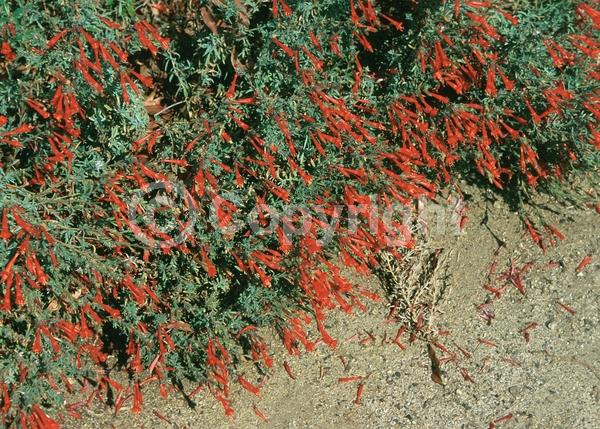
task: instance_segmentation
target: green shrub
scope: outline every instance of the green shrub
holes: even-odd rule
[[[333,259],[368,275],[377,264],[377,254],[397,239],[391,251],[398,257],[415,242],[406,223],[388,214],[420,197],[435,198],[438,188],[455,184],[458,178],[497,188],[518,199],[575,169],[595,170],[600,149],[598,71],[600,13],[595,2],[379,1],[203,0],[189,10],[183,1],[148,6],[128,1],[79,1],[4,0],[0,16],[0,268],[0,411],[7,426],[53,427],[52,415],[65,404],[62,394],[84,382],[104,400],[112,389],[118,409],[133,391],[133,412],[142,408],[141,386],[153,381],[164,385],[189,380],[204,383],[230,414],[229,383],[234,378],[251,391],[255,388],[236,374],[236,364],[245,353],[266,371],[273,361],[255,327],[275,327],[290,354],[315,348],[305,330],[314,321],[323,342],[336,347],[324,326],[327,309],[350,311],[379,296],[345,278]],[[121,386],[106,374],[110,356],[131,374],[131,386]],[[77,416],[76,405],[66,409]]]

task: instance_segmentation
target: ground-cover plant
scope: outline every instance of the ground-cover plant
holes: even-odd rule
[[[463,179],[493,188],[518,201],[575,170],[592,171],[598,166],[600,145],[598,72],[600,12],[597,1],[486,1],[206,0],[179,2],[3,0],[0,4],[0,410],[5,425],[51,428],[64,408],[73,416],[86,403],[64,404],[62,393],[86,387],[92,396],[120,407],[131,399],[134,413],[143,407],[143,386],[155,381],[166,396],[168,386],[188,379],[206,385],[230,415],[229,384],[235,380],[251,391],[259,389],[235,370],[240,359],[248,355],[263,372],[274,362],[256,327],[275,327],[290,354],[314,349],[316,340],[305,333],[313,322],[324,344],[336,347],[325,327],[326,310],[337,308],[350,312],[362,308],[364,299],[379,299],[376,293],[346,279],[335,260],[366,275],[379,265],[381,251],[398,259],[415,244],[404,210],[417,198],[435,199],[439,189]],[[131,385],[123,386],[109,376],[114,364],[130,372]],[[543,240],[541,227],[528,223],[532,236]]]

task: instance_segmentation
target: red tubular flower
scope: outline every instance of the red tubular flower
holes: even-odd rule
[[[64,36],[68,31],[68,29],[64,29],[58,33],[49,40],[48,39],[47,45],[47,49],[52,49],[60,39],[64,37]]]
[[[139,305],[143,305],[146,299],[146,295],[144,291],[139,287],[135,284],[129,275],[128,275],[123,278],[122,283],[126,288],[130,291],[133,298]]]
[[[11,45],[6,41],[3,41],[0,45],[0,54],[4,56],[6,61],[9,63],[15,60],[16,59],[16,55],[12,49]]]
[[[6,416],[11,406],[11,401],[10,397],[8,393],[8,387],[6,383],[0,382],[0,389],[2,392],[2,406],[0,409],[1,414],[2,413],[3,417]]]
[[[273,36],[272,40],[287,56],[293,59],[295,59],[297,55],[297,51],[294,50],[289,47],[283,43],[276,37]]]
[[[201,255],[203,262],[204,265],[208,275],[210,278],[214,278],[216,276],[217,272],[216,268],[208,256],[206,248],[206,246],[202,246],[200,250],[201,251]]]
[[[562,233],[562,232],[552,225],[545,225],[546,230],[547,229],[561,241],[565,239],[565,237]]]
[[[75,62],[75,66],[81,73],[85,81],[94,89],[101,95],[104,95],[103,87],[97,80],[93,78],[86,66],[81,62]]]
[[[489,96],[494,97],[496,96],[497,92],[495,84],[495,77],[496,79],[495,70],[495,66],[493,65],[488,68],[487,77],[487,82],[485,91]]]
[[[367,52],[374,52],[374,48],[373,47],[365,36],[361,34],[355,32],[354,35],[358,40],[359,42]]]
[[[309,37],[311,41],[311,42],[319,51],[323,51],[322,45],[316,35],[312,31],[309,33]]]
[[[499,66],[496,66],[496,70],[500,76],[502,80],[506,90],[510,92],[514,89],[515,84],[508,78]]]
[[[29,106],[37,112],[42,118],[46,119],[51,116],[50,115],[46,109],[41,103],[31,99],[29,99],[25,101]]]
[[[153,81],[152,77],[148,76],[144,76],[140,74],[133,70],[129,70],[129,74],[130,73],[137,79],[141,82],[144,87],[148,88],[152,88],[154,84]]]
[[[277,18],[278,16],[278,7],[277,0],[272,0],[272,13],[274,18]]]
[[[147,34],[147,28],[139,22],[133,25],[137,32],[138,38],[141,44],[149,50],[153,56],[156,56],[158,52],[158,48],[148,39]]]
[[[587,16],[592,22],[593,27],[597,30],[600,30],[600,12],[590,5],[582,2],[577,7],[577,14],[582,17]]]
[[[503,15],[503,17],[509,21],[513,26],[517,26],[519,23],[519,19],[509,13],[501,9],[498,9],[498,12]]]
[[[112,55],[104,45],[100,44],[99,43],[99,47],[101,55],[104,61],[110,64],[112,68],[116,71],[119,71],[119,66],[118,64]]]
[[[403,31],[404,29],[404,25],[400,22],[382,13],[381,12],[379,16],[383,17],[383,18],[387,21],[398,31]]]
[[[2,211],[2,217],[0,229],[0,239],[4,240],[5,241],[9,240],[12,236],[12,235],[9,229],[8,223],[8,219],[7,214],[8,214],[8,210],[5,206]]]
[[[141,412],[143,407],[143,397],[141,391],[140,386],[138,382],[135,382],[134,387],[133,404],[133,406],[132,410],[134,414],[137,414]]]
[[[257,396],[261,395],[260,394],[260,388],[254,385],[247,380],[242,376],[238,376],[238,381],[243,388],[253,394]]]
[[[329,47],[330,51],[339,57],[342,58],[342,56],[341,52],[339,48],[339,35],[335,34],[329,37]]]
[[[0,132],[0,136],[4,137],[8,137],[16,135],[28,133],[32,131],[35,127],[29,124],[25,123],[13,129],[12,130],[1,133]]]
[[[284,15],[287,17],[291,16],[292,12],[291,8],[289,7],[285,1],[286,0],[276,0],[281,6],[283,10]]]
[[[127,62],[128,58],[128,57],[127,53],[122,50],[113,42],[109,42],[109,46],[122,62]]]
[[[354,0],[350,0],[349,4],[350,10],[350,17],[353,24],[359,26],[360,24],[360,19],[356,11],[354,3]]]
[[[36,405],[33,405],[32,408],[31,418],[30,422],[37,424],[37,428],[44,429],[60,429],[60,425],[54,420],[48,417],[40,407]]]
[[[121,29],[121,25],[107,18],[97,15],[98,18],[106,25],[110,28],[115,30],[119,30]]]
[[[33,353],[38,354],[42,351],[41,335],[40,331],[40,327],[38,326],[35,331],[34,341],[32,345],[32,349],[31,349]]]
[[[169,47],[170,40],[167,38],[160,35],[157,29],[146,21],[143,19],[140,23],[152,36],[157,42],[159,42],[163,49],[168,49]]]

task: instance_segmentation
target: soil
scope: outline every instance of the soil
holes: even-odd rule
[[[98,404],[88,410],[82,410],[83,419],[67,421],[67,428],[153,428],[158,427],[191,428],[229,427],[234,428],[328,428],[337,425],[350,428],[422,427],[431,428],[481,428],[486,427],[513,428],[600,428],[600,236],[598,232],[600,216],[592,211],[545,201],[544,217],[564,233],[566,239],[543,253],[524,232],[518,217],[501,201],[489,202],[477,197],[469,207],[467,228],[457,235],[452,228],[437,235],[432,230],[429,246],[443,247],[447,257],[447,287],[433,324],[438,331],[436,353],[441,362],[443,385],[434,383],[426,343],[418,340],[409,345],[406,333],[401,339],[406,349],[382,340],[394,337],[399,325],[384,321],[390,308],[384,304],[370,305],[366,312],[354,315],[331,314],[328,330],[339,341],[336,350],[320,344],[314,352],[295,357],[287,355],[273,338],[272,347],[278,367],[286,360],[295,378],[291,379],[283,369],[274,371],[257,397],[236,386],[232,393],[235,418],[226,418],[220,404],[206,391],[192,397],[193,407],[179,394],[173,392],[166,401],[150,389],[144,390],[144,411],[136,416],[130,412],[131,400],[118,415]],[[488,325],[478,306],[493,295],[483,289],[499,239],[507,244],[496,257],[498,274],[505,271],[513,260],[517,268],[533,260],[534,266],[523,275],[524,296],[511,284],[501,296],[487,307],[495,316]],[[575,269],[586,255],[593,255],[592,262],[578,274]],[[361,381],[339,382],[341,377],[364,376]],[[359,403],[354,403],[360,382],[365,385]],[[259,409],[269,421],[262,421],[254,410]],[[157,413],[168,419],[170,424],[158,417]],[[573,310],[573,315],[558,302]]]

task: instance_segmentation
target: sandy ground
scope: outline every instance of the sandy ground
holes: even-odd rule
[[[384,322],[388,309],[381,305],[372,305],[368,312],[354,316],[332,315],[328,328],[340,343],[334,351],[321,344],[315,352],[297,358],[288,356],[273,342],[278,366],[286,359],[296,379],[291,380],[283,370],[275,371],[258,398],[236,386],[233,393],[234,419],[226,419],[219,403],[204,391],[196,394],[193,409],[176,393],[164,401],[156,393],[145,392],[144,411],[136,417],[126,410],[115,416],[99,404],[84,413],[83,420],[67,422],[67,428],[153,428],[158,427],[191,428],[229,427],[236,428],[327,428],[337,426],[352,428],[423,427],[430,428],[484,428],[496,419],[498,428],[600,428],[600,235],[598,231],[600,217],[597,213],[549,203],[557,210],[543,212],[566,236],[566,240],[543,254],[523,232],[517,216],[502,203],[488,203],[489,221],[483,225],[486,203],[471,203],[467,228],[461,235],[445,234],[444,242],[432,243],[448,250],[448,288],[435,320],[437,328],[450,333],[437,339],[457,358],[442,365],[444,386],[433,383],[426,345],[418,341],[403,350],[393,344],[382,344],[382,338],[395,335],[398,326]],[[508,245],[498,256],[498,271],[506,270],[511,259],[519,266],[534,260],[536,265],[523,276],[526,297],[512,286],[489,308],[496,316],[488,325],[476,307],[490,296],[482,287],[497,244],[491,231]],[[359,382],[339,383],[339,377],[365,376],[363,393],[359,404],[354,404]],[[589,254],[594,255],[592,262],[578,275],[575,270],[582,258]],[[530,342],[526,343],[522,329],[533,323],[538,324],[529,330]],[[269,419],[265,423],[255,414],[255,406]],[[557,300],[573,309],[574,316],[557,304]],[[443,360],[450,355],[438,349],[438,357]],[[155,412],[165,416],[170,424],[158,418]],[[371,332],[376,341],[369,341],[367,332]]]

